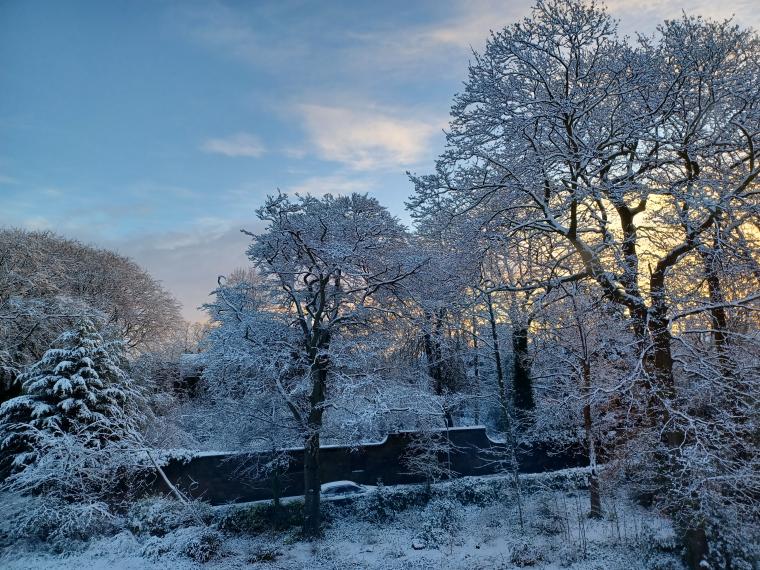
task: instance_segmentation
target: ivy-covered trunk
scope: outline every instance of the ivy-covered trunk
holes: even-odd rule
[[[320,432],[322,425],[328,370],[328,359],[315,350],[313,359],[312,372],[312,392],[310,396],[310,409],[308,417],[308,432],[304,447],[304,510],[303,533],[307,538],[317,538],[320,534],[321,517],[320,506],[321,482],[320,477]]]
[[[522,424],[529,419],[529,412],[535,408],[532,388],[530,359],[528,346],[529,332],[529,324],[515,323],[513,327],[512,337],[513,357],[513,375],[514,403],[515,411]]]

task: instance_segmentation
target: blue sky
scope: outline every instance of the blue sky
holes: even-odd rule
[[[370,192],[407,223],[403,202],[411,190],[404,171],[427,171],[441,148],[451,99],[465,78],[470,49],[481,49],[489,32],[527,15],[532,1],[454,0],[359,2],[281,0],[248,2],[0,0],[0,224],[49,230],[131,255],[178,296],[189,319],[202,318],[196,307],[205,301],[218,276],[244,264],[246,241],[239,228],[257,229],[253,212],[266,194],[277,191],[323,193]],[[734,16],[739,24],[760,27],[755,1],[702,1],[614,0],[607,3],[625,33],[650,32],[662,18],[677,16],[682,9],[715,17]]]

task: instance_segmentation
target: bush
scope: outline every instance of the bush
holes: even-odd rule
[[[473,504],[482,507],[496,502],[503,494],[501,489],[502,481],[487,481],[476,479],[460,479],[451,483],[449,489],[450,492],[456,500],[463,504]]]
[[[424,510],[422,514],[422,526],[420,538],[430,545],[438,546],[450,543],[461,530],[464,522],[464,516],[462,512],[462,504],[454,500],[446,498],[438,498],[431,501]]]
[[[83,541],[99,536],[114,534],[122,527],[123,520],[111,512],[106,504],[99,502],[85,502],[71,503],[55,498],[41,496],[37,497],[18,497],[14,500],[4,501],[5,507],[0,528],[4,538],[12,543],[24,540],[47,542],[54,551],[59,552],[70,551]]]
[[[219,532],[204,526],[200,527],[196,526],[175,530],[162,537],[151,537],[145,544],[142,555],[151,560],[159,560],[169,554],[180,554],[200,563],[205,563],[219,555],[223,540],[223,535]]]
[[[753,524],[746,524],[731,532],[726,532],[725,529],[737,524],[737,520],[724,516],[714,518],[708,529],[708,537],[709,551],[707,559],[710,568],[732,568],[736,570],[754,570],[760,566],[760,542],[756,533],[758,528]]]
[[[218,555],[223,541],[222,535],[217,531],[209,529],[205,529],[194,537],[187,541],[184,546],[183,554],[195,561],[201,563],[207,562]]]
[[[389,489],[380,483],[375,491],[363,496],[356,502],[354,507],[356,515],[363,520],[370,522],[384,522],[393,518],[396,514],[413,507],[421,506],[427,504],[431,497],[424,487],[418,485],[399,487]]]
[[[301,526],[303,522],[303,505],[299,500],[282,504],[277,514],[272,503],[258,504],[251,506],[241,507],[229,506],[218,522],[218,527],[222,530],[238,533],[243,533],[257,535],[275,528],[284,529]]]
[[[175,500],[164,498],[150,497],[136,502],[129,510],[127,516],[127,526],[134,534],[147,534],[155,536],[163,536],[172,531],[180,528],[202,524],[209,524],[212,519],[212,512],[209,505],[200,501],[195,501],[185,504]]]
[[[510,556],[510,562],[516,566],[520,567],[535,566],[543,560],[543,555],[541,551],[537,546],[532,544],[528,540],[524,540],[513,547]]]

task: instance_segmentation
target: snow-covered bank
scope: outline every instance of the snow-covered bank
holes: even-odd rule
[[[671,525],[658,515],[633,503],[622,493],[614,497],[607,495],[604,518],[597,520],[587,518],[587,493],[583,488],[584,470],[568,470],[558,473],[531,476],[525,479],[521,527],[519,510],[514,495],[507,492],[494,501],[484,489],[507,488],[507,481],[497,478],[470,478],[438,486],[429,501],[417,503],[421,488],[416,486],[388,487],[349,505],[330,507],[329,521],[323,539],[313,543],[300,540],[296,529],[256,534],[232,531],[224,521],[230,512],[217,512],[209,518],[210,509],[200,508],[190,516],[166,499],[140,511],[145,524],[137,529],[134,518],[117,535],[92,540],[58,555],[42,544],[20,540],[4,545],[0,566],[7,569],[84,568],[119,570],[123,569],[210,568],[222,570],[239,568],[284,569],[339,569],[352,568],[386,570],[423,568],[480,569],[527,567],[551,569],[682,569]],[[397,495],[411,496],[404,509],[401,501],[391,499]]]

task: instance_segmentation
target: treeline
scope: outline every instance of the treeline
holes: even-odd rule
[[[173,350],[176,354],[190,345],[188,326],[181,317],[179,304],[164,287],[131,259],[108,250],[91,247],[75,240],[66,239],[49,232],[34,232],[18,229],[0,229],[0,403],[21,392],[17,377],[29,366],[39,360],[61,334],[74,328],[83,317],[93,321],[106,337],[123,341],[128,354],[135,358],[162,353],[171,345],[186,344]]]

